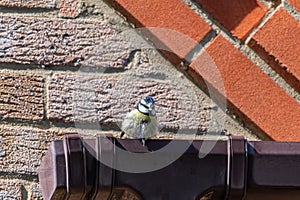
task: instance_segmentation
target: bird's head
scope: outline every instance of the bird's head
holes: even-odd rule
[[[137,106],[137,109],[141,112],[148,115],[154,116],[156,114],[155,109],[155,101],[153,97],[149,96],[147,96],[147,97],[140,101]]]

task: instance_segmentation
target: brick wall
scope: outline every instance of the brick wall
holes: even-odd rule
[[[130,0],[96,0],[46,0],[20,1],[0,0],[0,119],[0,199],[42,199],[37,173],[40,163],[51,141],[61,139],[64,134],[78,132],[78,126],[84,122],[87,134],[97,123],[97,133],[108,132],[118,136],[119,132],[118,124],[129,110],[133,108],[141,97],[148,95],[154,96],[157,102],[157,114],[162,130],[158,138],[175,137],[178,129],[196,130],[199,138],[210,133],[210,125],[221,122],[213,118],[223,113],[212,100],[217,98],[219,103],[226,99],[225,119],[222,123],[222,134],[244,135],[248,140],[267,139],[282,141],[300,141],[300,94],[299,42],[300,32],[299,19],[300,1],[295,0],[281,1],[248,0],[243,2],[236,0],[202,1],[178,0],[152,1]],[[142,43],[146,49],[132,47],[125,36],[137,43]],[[133,28],[155,27],[160,29],[140,29],[140,33],[132,32]],[[164,50],[159,53],[151,45]],[[221,84],[215,80],[220,75]],[[210,71],[215,65],[218,71]]]

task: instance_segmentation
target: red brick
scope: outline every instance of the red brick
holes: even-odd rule
[[[258,25],[264,16],[268,9],[258,0],[242,0],[244,1],[238,0],[195,0],[198,4],[202,6],[208,13],[220,23],[235,36],[243,40],[248,36],[252,29]]]
[[[32,74],[24,74],[15,72],[1,71],[0,88],[0,113],[1,119],[14,119],[37,120],[42,120],[43,118],[44,107],[43,103],[44,83],[44,78],[38,75]]]
[[[164,45],[173,53],[174,53],[180,58],[171,58],[172,61],[176,63],[186,56],[190,51],[211,29],[202,19],[180,0],[163,0],[165,1],[157,0],[148,1],[140,0],[111,0],[110,2],[133,23],[138,27],[155,27],[155,29],[148,29],[149,32],[145,31],[144,32],[155,44],[160,49],[165,49]]]
[[[225,95],[231,108],[251,127],[263,136],[266,136],[277,141],[300,141],[300,105],[290,96],[274,82],[261,70],[237,49],[220,35],[206,48],[207,55],[204,51],[191,65],[192,69],[188,72],[192,73],[196,73],[203,78],[220,92]],[[222,84],[216,78],[219,72],[224,83],[225,92],[221,89]],[[212,70],[214,66],[217,66],[218,72]]]
[[[300,93],[300,66],[299,68],[300,58],[299,54],[300,50],[300,26],[299,22],[282,9],[279,9],[266,23],[253,37],[250,42],[250,46],[262,56],[265,60],[269,62],[272,67],[291,85]]]
[[[286,0],[299,11],[300,11],[300,0]]]

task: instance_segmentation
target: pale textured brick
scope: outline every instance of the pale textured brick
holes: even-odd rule
[[[22,186],[19,182],[15,181],[5,180],[0,180],[0,199],[3,200],[21,200],[22,198]]]
[[[59,14],[61,17],[65,17],[74,18],[80,15],[84,10],[85,9],[84,6],[83,2],[79,0],[60,0],[59,9]]]
[[[57,8],[57,0],[0,0],[0,6],[5,7],[16,7],[23,8],[21,7],[32,8],[41,8],[52,9]]]
[[[15,173],[28,174],[37,174],[37,168],[39,167],[41,160],[47,149],[51,141],[61,139],[64,133],[57,132],[52,130],[42,130],[34,128],[13,127],[3,126],[0,129],[0,147],[2,154],[0,157],[0,171],[3,172]]]
[[[34,183],[31,185],[31,189],[30,187],[31,191],[30,198],[28,199],[33,200],[40,200],[44,199],[42,197],[42,192],[39,187],[39,184],[38,183]]]
[[[28,8],[49,9],[58,9],[59,16],[62,17],[74,18],[79,16],[84,10],[85,12],[85,7],[83,1],[81,0],[0,0],[0,7],[17,8]]]
[[[54,74],[50,80],[48,91],[49,104],[48,113],[49,118],[53,121],[74,122],[74,120],[92,123],[98,122],[105,127],[116,127],[116,123],[121,122],[127,113],[134,108],[140,99],[148,95],[154,96],[156,100],[156,107],[158,120],[163,128],[177,129],[182,128],[206,130],[208,123],[207,117],[202,109],[200,113],[198,105],[193,100],[189,91],[186,91],[170,80],[163,80],[144,78],[136,78],[129,76],[118,76],[114,77],[100,76],[66,75],[68,74]]]
[[[44,110],[43,101],[43,90],[44,81],[43,77],[37,75],[31,74],[22,74],[15,72],[0,71],[1,75],[0,82],[0,115],[2,119],[15,118],[19,119],[34,120],[39,120],[43,119],[43,108]]]
[[[123,68],[124,66],[123,60],[127,58],[129,53],[125,46],[121,47],[118,43],[118,48],[113,53],[109,52],[107,56],[103,51],[113,43],[107,42],[118,33],[108,22],[100,19],[94,20],[74,20],[45,18],[17,17],[0,16],[0,62],[8,63],[31,64],[35,64],[43,66],[78,66],[81,64],[92,66]],[[112,62],[106,64],[105,57]],[[112,54],[116,58],[112,59]]]

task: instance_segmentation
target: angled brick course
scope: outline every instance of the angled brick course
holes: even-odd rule
[[[263,136],[266,136],[279,141],[300,141],[300,105],[291,97],[287,94],[245,56],[241,53],[231,44],[221,36],[218,36],[209,46],[205,51],[209,54],[204,53],[197,58],[191,65],[192,69],[214,87],[220,91],[221,83],[216,81],[217,73],[221,75],[226,95],[231,107],[251,126]],[[216,64],[218,72],[211,70]],[[223,94],[225,93],[221,90]]]
[[[258,132],[264,137],[276,140],[285,140],[289,141],[298,140],[300,127],[297,119],[299,118],[299,106],[293,98],[287,95],[284,91],[245,56],[224,39],[220,36],[207,48],[215,54],[213,60],[217,59],[219,64],[223,67],[225,75],[221,73],[225,83],[225,89],[230,94],[226,94],[232,108],[239,116],[247,122],[247,124]],[[268,9],[259,1],[251,0],[241,3],[237,1],[218,1],[216,3],[198,0],[197,2],[213,16],[218,21],[234,35],[242,40],[246,39],[249,34],[261,21]],[[176,8],[170,9],[175,1],[168,1],[167,5],[153,2],[149,5],[139,1],[128,1],[116,0],[118,1],[109,1],[132,22],[139,27],[146,27],[150,25],[158,27],[163,27],[172,26],[178,28],[175,24],[179,21],[186,25],[190,23],[186,17],[179,20],[174,20],[170,23],[166,18],[177,12]],[[153,33],[154,39],[147,32],[143,34],[156,43],[161,43],[166,46],[170,43],[174,44],[173,49],[180,48],[182,44],[186,44],[184,39],[180,38],[176,38],[176,42],[162,34]],[[202,71],[197,68],[205,54],[203,54],[191,65],[194,70],[190,71],[192,76],[197,77],[202,76]],[[173,51],[179,58],[183,58],[190,49],[186,48],[182,50]],[[164,12],[166,8],[173,11],[163,15],[159,15],[159,20],[156,21],[155,14]],[[210,79],[204,78],[206,77],[198,79],[203,84]],[[262,104],[258,107],[257,103],[264,100],[271,103]],[[294,84],[292,85],[297,91],[298,85]],[[286,125],[291,119],[292,126]],[[260,56],[264,52],[256,50]],[[230,65],[234,66],[232,70],[228,70]],[[174,61],[174,57],[167,57],[172,61]],[[188,26],[193,30],[195,26]],[[288,41],[286,44],[293,43],[292,41]],[[220,86],[216,82],[214,86]],[[269,125],[274,123],[278,126]],[[236,82],[243,82],[237,85]],[[298,72],[293,72],[294,76]],[[284,79],[289,79],[285,75]],[[294,112],[288,116],[289,112]],[[182,13],[189,12],[184,10]],[[247,73],[252,75],[248,77]],[[177,61],[172,63],[178,64]],[[280,116],[278,113],[283,112]]]
[[[285,11],[283,9],[279,9],[264,25],[263,27],[259,29],[250,42],[250,46],[262,56],[265,60],[269,62],[274,69],[290,84],[300,93],[300,66],[299,68],[300,58],[299,54],[300,50],[300,26],[299,22],[290,15]]]
[[[43,106],[44,101],[43,97],[44,89],[44,78],[38,75],[32,74],[19,73],[15,72],[1,71],[0,86],[0,113],[1,119],[14,119],[37,120],[43,120],[44,104]]]
[[[150,1],[136,0],[110,0],[109,2],[123,14],[133,23],[138,27],[145,27],[150,29],[141,31],[160,49],[167,50],[166,55],[173,63],[177,64],[194,48],[197,43],[202,40],[211,29],[202,19],[180,0],[167,0],[163,1],[157,0]],[[169,52],[176,53],[172,56]]]
[[[300,1],[298,0],[287,0],[287,2],[288,2],[293,6],[299,11],[300,11]]]
[[[243,40],[246,38],[253,28],[255,28],[260,22],[266,13],[268,9],[258,0],[246,0],[242,1],[238,0],[195,0],[200,5],[220,23],[235,36]]]

